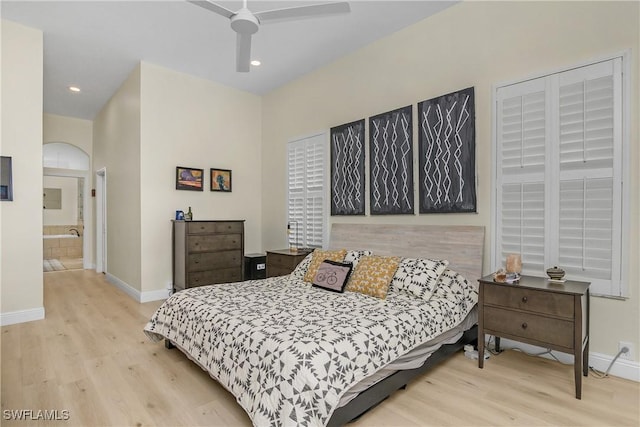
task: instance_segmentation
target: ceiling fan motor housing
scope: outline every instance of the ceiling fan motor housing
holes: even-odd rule
[[[242,34],[250,35],[256,33],[259,28],[259,21],[248,9],[244,8],[239,10],[236,14],[231,17],[231,28],[236,32]]]

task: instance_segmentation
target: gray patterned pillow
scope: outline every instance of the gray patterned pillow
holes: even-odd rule
[[[353,267],[352,267],[354,271],[361,257],[365,256],[369,256],[373,255],[373,252],[369,250],[348,250],[344,260],[345,263],[351,263]]]
[[[475,286],[468,281],[465,277],[450,268],[446,268],[440,278],[434,294],[437,297],[459,302],[467,300],[473,302],[477,302],[478,298],[478,291]]]
[[[414,258],[403,258],[399,265],[390,285],[392,289],[410,294],[425,300],[429,300],[433,294],[439,282],[440,277],[447,267],[449,261],[445,260],[437,260]]]
[[[303,280],[304,277],[307,271],[312,260],[312,256],[313,252],[311,252],[298,264],[291,274],[291,277]]]

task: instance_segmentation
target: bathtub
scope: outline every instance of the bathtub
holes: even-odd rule
[[[83,238],[74,234],[52,234],[50,235],[43,235],[43,258],[46,259],[75,258],[82,258],[83,254],[82,248],[83,244]]]

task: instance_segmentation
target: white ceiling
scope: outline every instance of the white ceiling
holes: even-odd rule
[[[92,120],[140,61],[145,61],[257,94],[264,94],[378,39],[397,31],[455,4],[451,1],[350,1],[351,13],[317,18],[264,24],[253,38],[252,58],[262,60],[261,67],[253,67],[250,73],[235,72],[235,35],[226,18],[184,1],[16,1],[2,0],[0,7],[2,18],[42,30],[44,35],[44,112]],[[254,12],[298,5],[322,3],[322,1],[273,1],[249,0],[248,7]],[[229,10],[238,10],[242,5],[242,1],[220,1]],[[82,93],[74,94],[67,89],[70,84],[82,88]]]

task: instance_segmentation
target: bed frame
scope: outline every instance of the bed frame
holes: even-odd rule
[[[455,343],[443,345],[428,358],[422,366],[414,369],[398,371],[382,380],[361,393],[344,406],[335,410],[327,425],[328,427],[341,426],[355,420],[386,399],[398,390],[405,389],[409,382],[423,374],[453,354],[459,351],[467,344],[476,344],[477,340],[477,325],[474,325],[472,328],[464,332],[463,336]]]
[[[342,223],[332,225],[329,249],[355,249],[371,250],[378,255],[393,255],[398,256],[427,258],[440,260],[445,259],[449,261],[449,267],[462,275],[477,286],[476,280],[482,277],[482,271],[484,240],[484,227],[480,226],[403,225],[377,224],[350,224]]]
[[[371,250],[378,255],[389,255],[449,260],[450,268],[460,273],[472,283],[477,285],[477,279],[482,277],[482,270],[484,239],[484,227],[478,226],[396,225],[364,224],[333,224],[329,249]],[[399,389],[405,388],[407,384],[452,354],[463,348],[465,344],[477,342],[477,324],[464,333],[456,343],[444,345],[436,351],[418,368],[398,371],[363,391],[344,406],[337,409],[328,422],[328,426],[341,426],[357,418],[384,400]],[[175,348],[169,340],[165,340],[165,347]]]
[[[379,255],[391,255],[448,260],[450,268],[460,273],[472,283],[477,285],[477,279],[482,277],[482,271],[484,240],[484,227],[478,226],[396,225],[362,224],[333,224],[329,249],[368,249]],[[398,390],[406,388],[407,384],[468,344],[477,342],[477,325],[464,332],[464,334],[456,343],[444,345],[436,351],[418,368],[398,371],[364,391],[344,406],[336,409],[329,421],[327,426],[341,426],[359,417]]]

